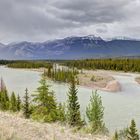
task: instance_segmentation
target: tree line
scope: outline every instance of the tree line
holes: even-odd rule
[[[11,63],[7,64],[8,67],[15,68],[45,68],[52,67],[52,64],[48,62],[44,61],[14,61]]]
[[[51,123],[54,122],[60,122],[64,124],[68,124],[71,128],[75,127],[77,131],[79,130],[84,132],[82,133],[101,134],[108,134],[108,130],[105,125],[104,120],[104,109],[100,95],[96,91],[92,93],[90,100],[90,102],[86,109],[86,114],[88,121],[88,123],[83,119],[80,110],[80,105],[79,103],[77,93],[78,95],[78,90],[76,87],[76,82],[74,76],[72,77],[70,82],[69,84],[69,88],[67,100],[66,104],[58,103],[56,100],[54,92],[49,89],[50,86],[47,83],[45,76],[43,73],[41,81],[40,79],[40,85],[37,89],[36,93],[32,95],[32,101],[28,93],[28,89],[25,90],[25,94],[23,98],[23,100],[21,100],[20,95],[16,96],[14,92],[9,97],[7,90],[1,90],[0,93],[0,109],[3,111],[11,110],[9,111],[13,112],[17,112],[21,111],[26,119],[30,119],[31,118],[38,121]],[[134,140],[139,140],[139,135],[136,128],[136,124],[134,120],[132,120],[131,123],[130,127],[128,127],[125,131],[121,132],[116,131],[112,139],[113,140],[119,140],[123,139]]]
[[[122,71],[129,72],[127,71],[136,72],[140,72],[140,59],[86,59],[84,60],[71,60],[62,62],[62,64],[70,67],[75,67],[79,69],[92,69],[90,70],[100,69],[109,70]]]
[[[11,60],[12,61],[8,60],[0,60],[0,65],[5,65],[15,62]]]
[[[31,60],[33,61],[29,60],[0,60],[0,65],[7,65],[8,67],[15,68],[50,68],[48,67],[52,68],[53,64],[52,62],[46,61],[41,60],[43,61],[35,61]]]
[[[118,71],[122,71],[129,72],[127,71],[136,72],[140,72],[140,59],[86,59],[84,60],[66,60],[56,61],[59,63],[73,68],[74,67],[78,68],[79,69],[93,69],[93,70],[97,69],[112,70]],[[20,60],[16,61],[12,60],[11,61],[7,60],[0,60],[0,65],[8,65],[8,67],[17,68],[42,68],[40,67],[48,68],[52,68],[53,66],[53,61],[30,61]],[[55,78],[58,79],[59,79],[58,76]],[[53,72],[52,75],[53,77]],[[59,75],[61,75],[60,73]]]

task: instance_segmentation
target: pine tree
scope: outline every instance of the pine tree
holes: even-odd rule
[[[38,120],[42,120],[46,122],[52,122],[57,120],[57,105],[55,100],[54,93],[51,91],[49,91],[49,85],[47,85],[45,76],[43,73],[42,78],[40,81],[40,87],[37,88],[37,94],[32,95],[34,96],[34,97],[33,101],[37,104],[36,109],[35,109],[33,114],[33,118]]]
[[[21,100],[19,94],[17,97],[17,110],[20,111],[21,109]]]
[[[131,120],[131,124],[129,128],[128,127],[127,138],[129,140],[139,140],[139,136],[138,132],[136,128],[136,124],[134,120]]]
[[[9,108],[9,97],[6,89],[5,91],[1,91],[0,94],[0,109],[4,110],[8,110]]]
[[[30,108],[29,97],[28,93],[28,89],[26,87],[25,94],[23,102],[23,113],[24,117],[28,119],[29,118],[30,118],[31,113]]]
[[[76,88],[76,84],[74,76],[71,78],[70,86],[68,94],[68,109],[67,116],[67,120],[70,126],[75,126],[73,127],[77,126],[81,126],[82,124],[80,112],[80,106],[79,104],[77,95],[78,91]]]
[[[11,111],[16,112],[17,110],[17,102],[16,97],[14,92],[12,92],[10,102],[10,110],[13,110]]]
[[[103,121],[104,111],[104,107],[103,107],[101,98],[97,93],[97,91],[94,92],[96,93],[92,93],[92,95],[90,99],[90,103],[86,110],[86,114],[89,121],[90,127],[90,129],[91,133],[100,132],[104,131],[105,129],[105,125]]]

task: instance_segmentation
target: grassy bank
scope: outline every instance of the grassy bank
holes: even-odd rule
[[[105,136],[98,136],[100,135],[95,136],[86,134],[78,133],[74,133],[72,128],[70,128],[66,126],[64,126],[58,123],[50,123],[52,124],[46,123],[40,123],[29,119],[25,119],[19,114],[21,113],[16,114],[12,114],[7,112],[0,112],[0,139],[3,140],[61,140],[59,139],[64,140],[108,140],[110,139]]]

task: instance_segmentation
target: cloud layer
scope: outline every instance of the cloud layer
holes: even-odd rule
[[[82,35],[93,34],[107,38],[111,37],[120,36],[126,36],[136,38],[140,38],[140,1],[138,0],[0,0],[0,41],[6,43],[10,42],[27,40],[28,41],[42,41],[74,35]]]

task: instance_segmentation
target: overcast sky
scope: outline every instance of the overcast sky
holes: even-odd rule
[[[61,38],[68,36],[76,36],[93,34],[105,38],[120,36],[125,36],[133,38],[140,38],[140,0],[0,0],[0,42],[5,43],[21,41],[44,41],[52,39]]]

